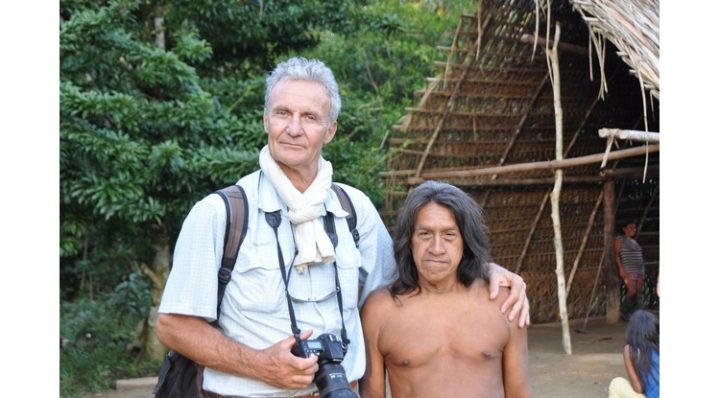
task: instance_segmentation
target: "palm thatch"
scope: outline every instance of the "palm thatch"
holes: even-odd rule
[[[659,71],[659,0],[626,0],[622,1],[612,0],[570,0],[575,10],[581,14],[593,36],[596,43],[601,38],[607,39],[617,47],[619,56],[631,67],[630,71],[639,78],[641,86],[649,90],[652,95],[659,99],[660,84]]]
[[[552,3],[550,12],[537,10],[534,0],[482,0],[475,14],[461,16],[454,36],[438,48],[447,54],[444,60],[435,62],[439,72],[428,80],[425,88],[415,93],[416,99],[388,141],[393,155],[384,174],[388,188],[383,216],[390,227],[409,189],[425,179],[439,179],[462,187],[474,197],[485,210],[494,261],[520,273],[528,283],[533,318],[535,322],[557,320],[556,264],[549,199],[555,167],[566,167],[560,209],[562,219],[565,273],[568,277],[568,311],[571,318],[603,313],[609,280],[606,269],[599,273],[604,260],[606,234],[603,229],[603,183],[615,180],[617,219],[635,219],[642,225],[639,240],[650,263],[657,265],[659,220],[658,203],[658,153],[641,143],[624,141],[605,167],[600,168],[600,160],[606,149],[606,140],[597,136],[600,129],[637,129],[644,120],[646,96],[629,70],[644,72],[646,64],[628,55],[635,63],[629,66],[623,61],[630,50],[615,49],[611,39],[601,68],[590,55],[591,50],[597,53],[598,43],[588,46],[592,35],[606,35],[587,28],[593,17],[578,11],[578,1]],[[563,141],[565,164],[555,162],[555,134],[553,92],[542,42],[534,45],[535,27],[545,27],[548,14],[562,25],[560,64],[564,136]],[[657,129],[658,122],[651,113],[650,127]],[[642,171],[647,162],[649,173],[643,182]],[[652,89],[659,94],[659,84],[653,82]],[[626,33],[617,32],[614,37],[627,37]],[[608,92],[602,99],[597,94],[604,91]],[[603,29],[613,30],[614,22]],[[643,50],[637,54],[653,54]]]

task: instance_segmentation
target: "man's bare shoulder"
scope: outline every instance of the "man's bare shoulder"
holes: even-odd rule
[[[362,308],[361,313],[361,317],[364,330],[378,330],[382,328],[388,318],[388,314],[397,308],[387,286],[374,291],[369,295]]]
[[[363,307],[364,312],[369,308],[376,308],[372,310],[375,312],[379,308],[384,308],[393,305],[393,298],[390,293],[389,287],[385,286],[374,291],[369,295]]]
[[[498,294],[496,298],[492,300],[489,299],[490,294],[490,290],[489,283],[482,279],[478,279],[472,284],[472,289],[476,291],[480,296],[482,302],[487,302],[487,304],[494,306],[500,309],[505,300],[509,297],[510,292],[510,288],[502,286],[499,289]]]

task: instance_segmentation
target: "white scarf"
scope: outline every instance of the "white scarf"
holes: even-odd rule
[[[333,262],[335,258],[334,248],[321,222],[323,206],[331,187],[333,170],[331,164],[320,156],[317,175],[305,192],[298,191],[270,154],[267,144],[260,152],[259,161],[262,172],[267,175],[270,181],[288,208],[290,221],[295,225],[294,231],[297,253],[293,264],[299,272],[304,272],[308,266],[317,263],[326,263]]]

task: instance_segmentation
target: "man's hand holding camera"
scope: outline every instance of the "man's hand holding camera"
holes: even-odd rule
[[[290,352],[296,343],[294,336],[289,336],[283,340],[259,352],[259,364],[263,365],[256,367],[257,378],[269,384],[286,389],[302,389],[306,388],[312,384],[315,374],[319,368],[318,363],[318,358],[314,355],[308,358],[302,358],[294,355]],[[304,340],[308,339],[312,334],[312,330],[302,331],[300,338]]]

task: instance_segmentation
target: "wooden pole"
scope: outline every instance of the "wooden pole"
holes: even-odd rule
[[[600,153],[567,159],[535,162],[521,163],[498,167],[490,167],[477,169],[438,171],[426,171],[422,173],[419,180],[410,179],[409,183],[414,184],[420,183],[425,179],[441,179],[474,177],[487,175],[540,170],[544,169],[549,170],[554,170],[602,162],[605,157],[605,153]],[[642,155],[659,151],[659,144],[634,147],[610,152],[607,156],[607,160],[614,160]],[[407,171],[396,171],[392,173],[386,173],[383,175],[396,175],[407,174]]]
[[[647,132],[643,131],[633,130],[613,129],[603,128],[598,131],[599,136],[603,138],[611,137],[611,138],[628,140],[633,141],[653,143],[660,143],[660,134],[655,132]]]
[[[532,237],[535,231],[541,217],[543,213],[547,202],[550,196],[550,191],[544,195],[543,200],[537,213],[535,217],[532,225],[524,244],[523,249],[516,263],[516,266],[514,271],[517,275],[519,273],[528,250],[529,246],[532,241]]]
[[[604,249],[603,254],[604,260],[603,264],[604,272],[604,282],[607,294],[606,307],[606,323],[613,324],[618,322],[620,318],[620,312],[619,281],[618,274],[615,268],[614,244],[615,240],[614,232],[615,228],[615,194],[614,181],[610,180],[604,183],[604,196],[603,200],[604,204]]]
[[[642,178],[646,171],[653,174],[653,175],[659,172],[659,165],[650,165],[647,169],[644,167],[627,168],[617,169],[606,169],[600,172],[600,177],[604,180],[612,179],[631,178]]]
[[[534,44],[536,40],[538,44],[545,47],[547,43],[551,46],[555,46],[555,44],[552,40],[548,43],[545,39],[539,37],[535,38],[535,35],[531,34],[523,34],[520,38],[520,42],[527,44]],[[575,45],[566,43],[559,43],[558,48],[563,51],[576,53],[582,55],[587,55],[589,50],[585,47]]]
[[[551,202],[554,237],[554,243],[556,258],[556,269],[559,311],[562,327],[562,338],[564,351],[568,355],[572,355],[572,350],[567,309],[564,267],[564,252],[562,240],[560,213],[560,200],[562,185],[563,170],[558,168],[555,172],[556,181],[551,196]],[[560,36],[560,24],[556,21],[555,28],[555,36],[554,45],[549,55],[552,77],[556,130],[556,160],[561,161],[563,157],[563,119],[561,99],[560,67],[559,62],[558,47]]]
[[[568,279],[567,290],[567,295],[569,296],[573,280],[583,254],[591,231],[594,224],[596,214],[602,201],[603,195],[602,190],[600,192],[589,217],[587,226],[579,249],[575,259],[573,265],[570,275]]]
[[[596,275],[591,293],[587,306],[586,313],[583,326],[583,330],[586,330],[589,314],[593,307],[593,302],[595,295],[596,288],[600,273],[603,267],[602,267],[604,260],[605,253],[603,253],[597,267]]]

